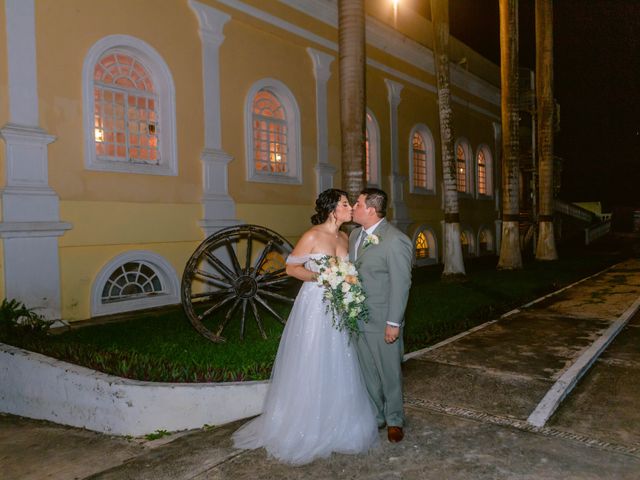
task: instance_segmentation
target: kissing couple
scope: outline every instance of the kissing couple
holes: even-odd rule
[[[386,220],[387,195],[383,190],[368,188],[362,191],[353,207],[349,203],[347,193],[337,189],[324,190],[316,200],[316,213],[311,219],[313,226],[304,233],[287,259],[287,274],[304,282],[296,298],[281,338],[262,414],[236,431],[232,437],[236,448],[251,449],[264,447],[269,454],[283,462],[301,465],[337,452],[351,454],[364,453],[377,444],[379,437],[378,430],[386,427],[388,440],[394,442],[402,441],[404,420],[401,363],[403,355],[403,319],[411,282],[412,244],[409,238]],[[317,282],[320,260],[328,256],[350,261],[355,265],[365,295],[368,319],[358,323],[359,333],[351,338],[347,331],[334,328],[331,315],[323,300],[325,293],[324,286]],[[360,225],[349,236],[339,228],[351,220]]]

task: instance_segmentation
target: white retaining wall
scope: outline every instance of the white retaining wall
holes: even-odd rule
[[[201,427],[205,424],[218,425],[255,415],[261,412],[268,385],[267,381],[255,382],[213,383],[203,384],[143,382],[112,376],[0,343],[0,411],[21,416],[52,421],[58,423],[116,435],[142,435],[162,429],[174,431]]]

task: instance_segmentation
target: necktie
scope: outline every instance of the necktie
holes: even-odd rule
[[[363,229],[360,234],[357,244],[356,253],[356,258],[358,257],[362,250],[365,240],[367,236],[366,231]]]

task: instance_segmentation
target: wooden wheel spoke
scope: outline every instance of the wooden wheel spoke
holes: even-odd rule
[[[263,339],[266,339],[267,337],[266,333],[263,326],[261,318],[258,312],[257,306],[255,301],[251,300],[250,301],[250,302],[255,319],[257,325],[260,333]]]
[[[259,281],[268,280],[274,277],[278,277],[284,274],[286,274],[286,268],[281,268],[276,270],[264,273],[265,274],[260,275],[255,279]]]
[[[209,282],[217,286],[222,287],[231,287],[230,283],[224,279],[204,271],[200,269],[196,269],[194,273],[197,276],[203,277]]]
[[[242,272],[242,267],[240,266],[238,258],[229,238],[226,238],[225,241],[230,258],[231,258],[232,264],[235,270],[237,275],[241,275],[243,271]]]
[[[220,336],[224,329],[227,325],[232,317],[234,312],[239,304],[241,300],[240,298],[236,298],[236,300],[227,312],[223,321],[217,330],[216,335]]]
[[[253,298],[263,307],[267,310],[274,316],[278,319],[278,321],[284,325],[286,322],[281,316],[258,295],[257,295]]]
[[[284,301],[286,301],[292,303],[294,302],[294,299],[277,293],[266,290],[259,290],[260,294],[264,295]]]
[[[266,286],[270,286],[279,284],[287,282],[291,279],[287,276],[280,276],[282,277],[274,278],[269,280],[263,281],[258,281],[258,287],[261,288]]]
[[[233,283],[236,276],[224,263],[214,256],[209,252],[205,252],[205,255],[210,264],[219,271],[229,280]]]
[[[247,238],[246,258],[245,263],[245,268],[244,272],[245,274],[249,274],[251,267],[252,244],[252,236],[251,232],[249,232]]]
[[[217,291],[204,292],[190,295],[191,300],[203,298],[212,297],[219,295],[227,294],[233,291],[233,288],[226,288],[228,289],[215,290]]]
[[[257,275],[261,268],[263,263],[266,258],[266,257],[273,247],[273,240],[269,240],[256,262],[254,270],[254,275]]]
[[[234,298],[234,295],[228,295],[228,296],[224,298],[218,302],[201,314],[197,316],[198,319],[201,323],[203,319],[214,311],[222,306],[227,303]]]
[[[247,300],[243,298],[242,311],[241,321],[240,328],[240,338],[244,340],[244,336],[245,324],[246,314]]]

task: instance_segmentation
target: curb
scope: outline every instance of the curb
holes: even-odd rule
[[[527,422],[537,427],[543,427],[551,416],[555,411],[563,400],[572,390],[581,378],[589,369],[598,357],[615,338],[620,331],[625,327],[629,320],[640,308],[640,296],[590,347],[585,350],[571,367],[567,369],[549,390],[528,418]]]
[[[585,281],[602,274],[625,262],[619,262],[604,269],[570,284],[562,288],[531,301],[503,314],[497,319],[491,320],[448,338],[434,345],[408,353],[403,356],[403,362],[419,356],[439,348],[486,327],[496,322],[501,319],[506,318],[550,297],[556,295]]]
[[[138,381],[110,375],[15,347],[0,343],[0,412],[49,421],[109,434],[139,436],[159,430],[175,431],[198,428],[206,424],[219,425],[255,415],[261,412],[268,385],[267,381],[216,383],[170,383]]]

